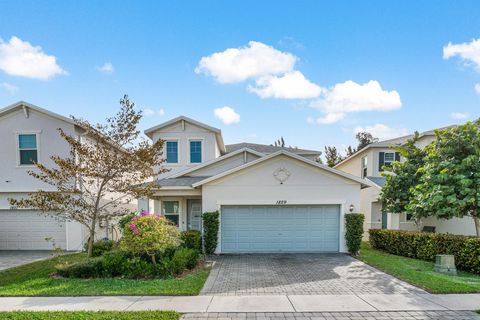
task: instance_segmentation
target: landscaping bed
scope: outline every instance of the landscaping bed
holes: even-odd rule
[[[128,312],[120,312],[114,311],[116,312],[0,312],[0,319],[7,320],[155,320],[177,320],[181,317],[179,313],[171,311],[150,311]]]
[[[374,249],[367,243],[363,243],[361,249],[361,254],[358,259],[384,272],[394,276],[399,279],[421,288],[431,293],[441,294],[456,293],[480,293],[480,276],[465,272],[459,271],[457,276],[451,276],[439,273],[433,271],[434,267],[434,262],[421,260],[394,255]]]

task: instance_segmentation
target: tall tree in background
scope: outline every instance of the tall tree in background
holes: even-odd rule
[[[345,148],[346,157],[348,157],[352,155],[357,151],[355,150],[357,149],[353,148],[352,147],[350,144],[347,148],[346,150]]]
[[[274,146],[279,147],[285,147],[285,142],[283,136],[281,138],[274,142]]]
[[[367,132],[359,132],[356,134],[356,138],[358,141],[358,145],[356,150],[360,150],[367,146],[368,145],[375,142],[378,142],[378,138],[374,138],[371,133]]]
[[[334,166],[342,160],[342,157],[337,150],[338,149],[334,146],[325,146],[325,155],[326,163],[329,167],[333,167]]]
[[[22,208],[31,208],[62,219],[77,221],[86,227],[89,232],[88,255],[91,257],[97,224],[102,221],[110,221],[115,218],[130,213],[126,205],[133,199],[152,195],[153,184],[144,183],[165,170],[161,167],[162,162],[161,153],[163,141],[159,140],[152,145],[145,140],[139,140],[138,124],[141,118],[141,111],[134,110],[134,103],[125,95],[120,101],[121,109],[115,116],[106,119],[106,124],[91,125],[88,121],[72,117],[75,123],[85,131],[84,138],[79,139],[59,129],[59,133],[71,149],[69,157],[51,156],[55,166],[49,169],[40,163],[35,163],[38,170],[28,171],[30,175],[54,187],[57,191],[40,191],[29,194],[29,198],[21,199],[9,199],[10,204]]]
[[[442,219],[461,218],[465,216],[473,217],[476,233],[480,237],[480,134],[479,123],[478,119],[475,123],[469,122],[463,125],[435,131],[436,140],[426,147],[425,165],[420,169],[422,175],[418,185],[413,188],[411,202],[405,206],[408,212],[418,218],[432,216]]]

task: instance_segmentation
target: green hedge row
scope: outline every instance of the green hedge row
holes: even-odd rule
[[[346,229],[346,233],[345,237],[348,250],[352,255],[358,255],[363,235],[363,224],[365,218],[363,214],[355,213],[345,214]]]
[[[378,229],[372,229],[368,231],[370,236],[369,241],[373,248],[384,251],[391,254],[430,261],[434,261],[437,254],[451,254],[455,256],[455,262],[458,269],[477,274],[480,274],[480,238],[465,236],[436,233],[424,233],[420,232]]]

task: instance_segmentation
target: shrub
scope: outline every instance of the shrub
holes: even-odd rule
[[[127,259],[123,265],[123,276],[134,279],[145,278],[153,278],[155,275],[155,266],[150,262],[144,260],[139,257],[132,257],[134,258]]]
[[[206,254],[213,254],[216,249],[218,240],[219,220],[219,214],[218,210],[213,212],[207,212],[203,214],[204,241],[204,249]]]
[[[126,225],[130,223],[133,218],[140,214],[137,212],[133,212],[128,214],[127,214],[123,216],[123,217],[119,219],[118,224],[121,230],[123,231]]]
[[[187,230],[189,231],[184,231],[181,233],[181,237],[183,244],[181,245],[185,248],[193,249],[195,250],[202,251],[201,234],[201,232],[197,230]]]
[[[345,237],[348,250],[352,255],[358,255],[363,235],[364,214],[353,213],[345,215],[346,228],[346,233]]]
[[[95,242],[94,241],[93,248],[93,257],[98,257],[111,250],[112,250],[116,243],[115,241],[106,239],[102,239]],[[88,241],[84,246],[84,249],[87,250],[88,245]]]
[[[157,256],[163,254],[166,250],[179,247],[181,243],[180,232],[177,227],[172,224],[169,220],[162,216],[146,214],[142,213],[142,216],[136,216],[131,220],[130,224],[126,225],[124,229],[121,245],[122,249],[131,252],[136,255],[146,254],[151,258],[153,265],[156,265],[157,260]]]
[[[480,274],[480,238],[467,236],[433,233],[425,233],[409,231],[390,230],[380,229],[369,229],[370,243],[373,248],[384,251],[391,254],[430,261],[434,261],[436,254],[451,254],[455,256],[455,262],[458,269],[477,274]]]
[[[104,262],[103,260],[103,269],[105,276],[113,277],[120,276],[124,275],[124,268],[129,258],[128,252],[117,250],[113,251],[107,252],[103,255]]]
[[[198,251],[191,249],[183,248],[176,251],[172,258],[172,271],[174,275],[178,275],[182,273],[188,269],[193,269],[197,265],[199,257]]]
[[[56,266],[56,270],[58,274],[64,277],[77,278],[90,278],[101,277],[104,275],[103,270],[103,257],[98,257],[94,258],[90,258],[84,261],[83,261],[68,265],[63,264]]]

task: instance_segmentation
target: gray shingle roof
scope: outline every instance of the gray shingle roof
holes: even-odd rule
[[[195,177],[187,176],[181,176],[183,177],[173,178],[168,179],[170,178],[161,179],[156,181],[156,184],[161,187],[174,186],[191,186],[192,184],[200,181],[210,177],[211,176],[193,176]]]
[[[320,151],[303,149],[288,147],[282,147],[269,145],[249,143],[242,142],[244,143],[231,144],[226,146],[227,153],[233,152],[239,149],[248,148],[261,153],[268,154],[276,152],[282,150],[288,151],[297,154],[311,154],[320,155],[321,153]]]
[[[371,181],[377,185],[381,187],[383,187],[385,185],[386,179],[385,177],[379,177],[367,176],[367,179]]]

